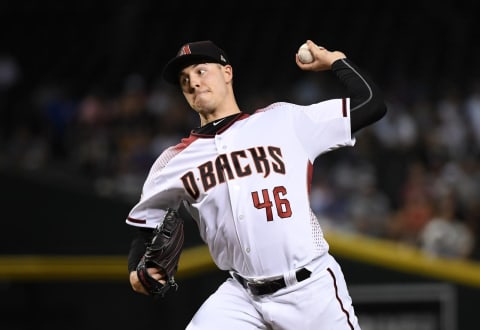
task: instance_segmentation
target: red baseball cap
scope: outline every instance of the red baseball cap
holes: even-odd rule
[[[205,63],[218,63],[224,65],[230,64],[227,56],[225,52],[211,41],[209,39],[204,41],[191,42],[182,46],[175,57],[170,60],[163,69],[162,77],[168,82],[174,84],[179,84],[179,74],[182,69],[192,64]]]

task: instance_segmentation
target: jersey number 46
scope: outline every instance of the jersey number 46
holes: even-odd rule
[[[263,189],[261,192],[261,198],[259,192],[251,192],[254,206],[258,209],[265,208],[267,221],[273,221],[273,207],[275,207],[277,214],[280,218],[287,218],[291,216],[292,212],[289,201],[284,197],[287,193],[285,187],[281,186],[276,186],[271,192],[267,189]],[[272,199],[270,195],[272,195],[274,203],[272,203]]]

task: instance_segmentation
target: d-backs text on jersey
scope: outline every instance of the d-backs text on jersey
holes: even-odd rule
[[[260,146],[242,150],[234,151],[227,154],[220,154],[213,160],[200,165],[195,169],[193,169],[181,177],[185,190],[195,199],[199,198],[200,189],[195,178],[199,176],[203,191],[207,191],[217,185],[223,183],[227,180],[232,180],[250,175],[255,171],[260,174],[265,178],[270,175],[271,171],[281,174],[285,174],[285,165],[282,158],[282,153],[280,148],[271,146],[266,147]]]

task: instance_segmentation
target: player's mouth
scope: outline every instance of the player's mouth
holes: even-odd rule
[[[195,92],[193,96],[194,102],[201,98],[208,93],[210,92],[207,90],[203,91],[201,91]]]

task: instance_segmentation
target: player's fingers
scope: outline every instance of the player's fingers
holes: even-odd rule
[[[313,54],[313,58],[314,58],[313,62],[309,63],[304,63],[300,61],[298,54],[296,54],[296,63],[300,69],[304,70],[305,71],[321,71],[326,70],[330,68],[330,66],[326,65],[323,57],[315,54]]]
[[[323,47],[318,45],[314,42],[311,40],[307,40],[306,42],[308,47],[311,52],[313,51],[313,52],[317,49],[326,49]]]
[[[163,284],[167,283],[166,282],[164,279],[165,275],[164,274],[160,269],[156,268],[147,268],[147,270],[150,276],[156,280]]]
[[[311,63],[307,64],[301,62],[299,59],[298,55],[296,55],[296,63],[299,68],[306,71],[311,70],[312,65]]]
[[[134,271],[130,273],[130,283],[133,290],[134,291],[141,294],[148,295],[148,293],[143,286],[139,280],[137,275],[136,271]]]

